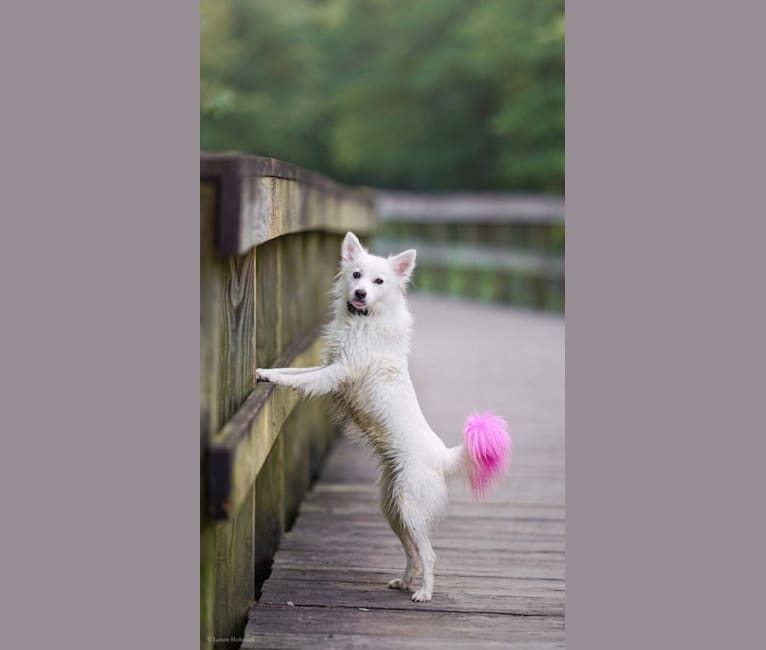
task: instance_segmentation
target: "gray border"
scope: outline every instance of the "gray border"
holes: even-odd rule
[[[764,7],[756,3],[569,3],[567,15],[567,164],[568,648],[758,647],[762,641],[760,604],[763,572],[763,354],[762,225]],[[1,10],[3,87],[0,289],[3,297],[2,375],[4,432],[0,460],[3,525],[3,646],[196,648],[198,633],[197,239],[198,179],[198,9],[196,3],[51,4],[44,8],[19,4]]]
[[[0,266],[3,443],[0,452],[3,617],[0,645],[5,648],[196,648],[199,635],[199,464],[198,403],[199,18],[197,2],[69,3],[5,3],[0,11],[0,66],[2,70],[2,224]]]
[[[761,3],[623,2],[567,3],[567,257],[567,639],[569,648],[751,648],[763,646],[762,611],[764,529],[763,442],[764,332],[762,267],[764,210],[764,88],[763,79],[765,6]]]

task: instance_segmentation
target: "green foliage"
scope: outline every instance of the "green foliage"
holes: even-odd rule
[[[517,189],[562,192],[564,179],[564,2],[560,0],[241,0],[201,0],[201,144],[203,149],[246,151],[294,162],[326,173],[341,181],[375,186],[421,189]]]

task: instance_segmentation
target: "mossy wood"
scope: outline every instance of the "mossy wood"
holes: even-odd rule
[[[326,316],[327,296],[337,264],[342,235],[350,228],[363,237],[372,233],[375,219],[371,197],[364,191],[346,188],[319,175],[274,159],[232,154],[203,154],[201,158],[200,229],[200,428],[201,457],[201,647],[210,648],[237,647],[221,640],[241,636],[250,606],[267,575],[282,533],[290,527],[303,495],[318,471],[335,431],[325,400],[300,401],[295,393],[255,382],[255,368],[279,365],[317,365],[322,351],[318,331]]]

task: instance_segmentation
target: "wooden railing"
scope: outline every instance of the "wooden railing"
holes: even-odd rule
[[[371,194],[341,186],[319,175],[273,159],[225,154],[202,154],[201,163],[200,225],[201,281],[200,359],[201,505],[201,638],[203,647],[237,647],[220,643],[220,639],[241,636],[249,604],[256,598],[283,532],[291,525],[301,499],[315,476],[336,430],[322,399],[301,402],[293,391],[276,391],[271,384],[256,384],[255,367],[316,365],[320,360],[319,327],[325,319],[330,284],[337,267],[342,236],[350,228],[364,239],[376,226]]]
[[[564,198],[534,195],[457,193],[435,194],[403,192],[378,192],[376,204],[382,222],[375,238],[375,247],[383,252],[414,248],[418,251],[413,290],[458,295],[488,301],[559,312],[564,309]]]

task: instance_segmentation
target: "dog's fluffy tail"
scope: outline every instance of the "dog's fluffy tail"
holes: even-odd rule
[[[512,453],[512,440],[505,420],[489,412],[484,414],[474,413],[467,418],[464,429],[465,442],[459,446],[447,449],[447,475],[462,473],[470,480],[473,495],[477,499],[485,495],[487,490],[494,480],[507,469]]]

